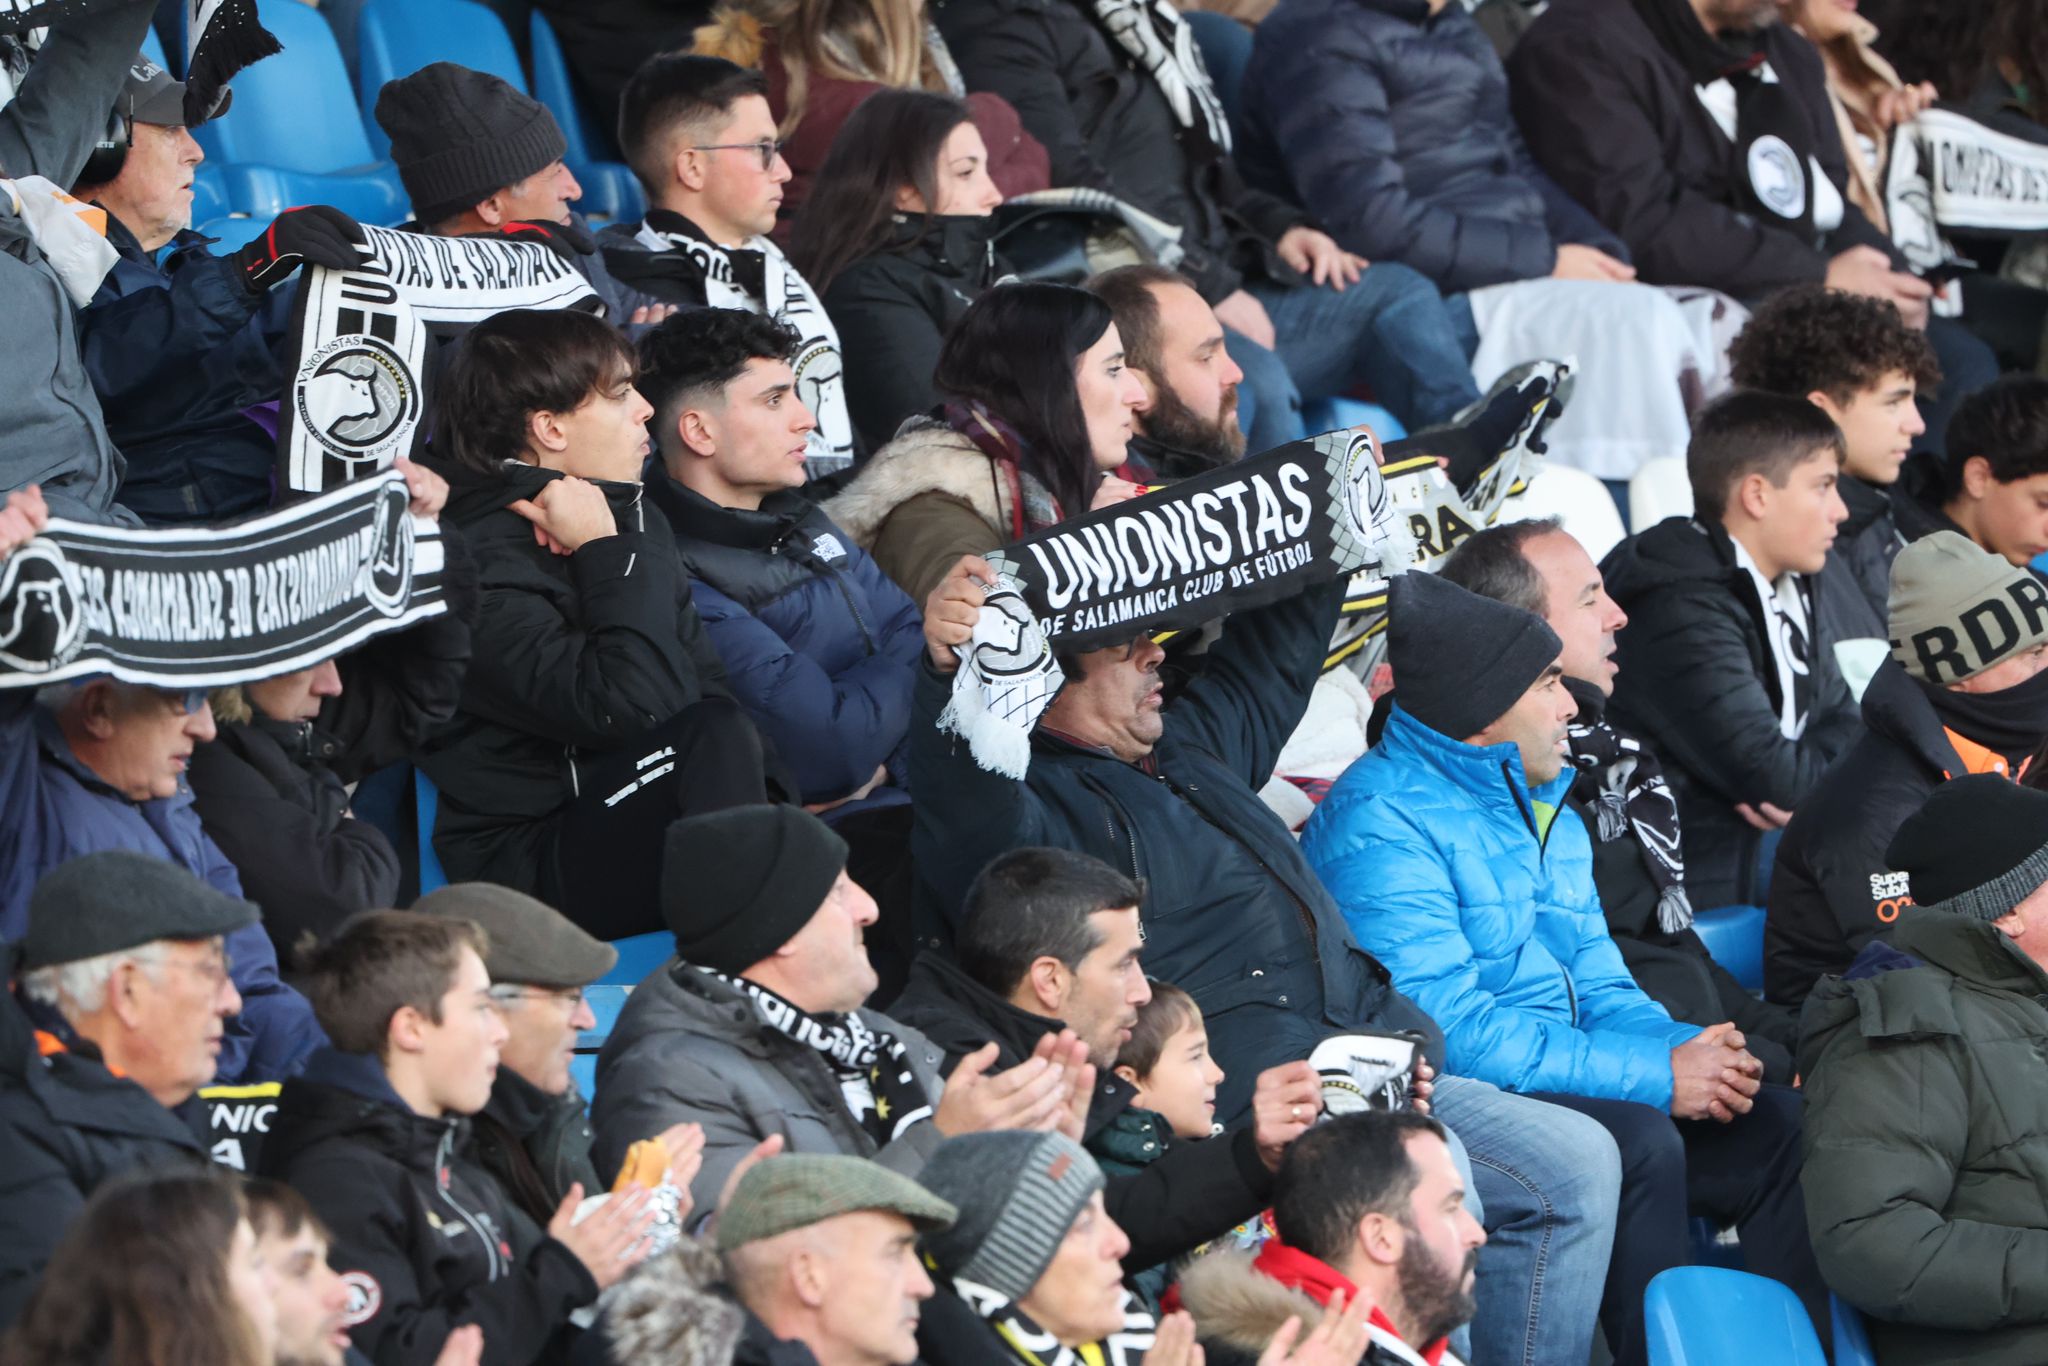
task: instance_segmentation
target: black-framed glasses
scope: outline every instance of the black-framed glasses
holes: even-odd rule
[[[781,140],[761,140],[763,141],[732,144],[693,145],[693,150],[753,150],[760,158],[760,169],[765,172],[771,168],[775,159],[781,152],[784,145]]]

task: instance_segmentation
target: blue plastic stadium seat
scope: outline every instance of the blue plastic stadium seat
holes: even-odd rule
[[[297,0],[257,0],[261,21],[286,49],[249,67],[233,80],[234,100],[229,112],[194,131],[194,135],[217,169],[234,210],[266,218],[295,205],[325,202],[371,224],[394,225],[409,215],[394,166],[376,159],[353,112],[354,98],[334,37],[315,10]]]
[[[1715,961],[1728,971],[1744,989],[1752,992],[1761,991],[1763,983],[1763,949],[1765,910],[1758,906],[1728,906],[1696,912],[1694,927]]]
[[[636,220],[645,214],[645,198],[637,179],[617,156],[613,136],[590,118],[575,91],[561,46],[544,14],[536,8],[530,18],[533,94],[554,114],[567,142],[565,161],[584,192],[577,206],[580,211],[624,222]]]
[[[1677,1267],[1658,1274],[1646,1291],[1645,1310],[1649,1362],[1657,1366],[1826,1366],[1826,1359],[1815,1331],[1796,1295],[1781,1283],[1743,1272],[1714,1267]]]
[[[432,838],[438,804],[438,791],[423,770],[415,770],[415,788],[419,874],[419,892],[423,895],[446,885],[448,880],[434,847]]]
[[[164,64],[174,77],[182,80],[185,72],[186,52],[184,34],[185,12],[190,8],[186,0],[158,0],[151,32],[160,50],[167,54]],[[146,43],[144,52],[151,51]]]
[[[170,65],[164,44],[153,27],[145,33],[141,48],[141,54],[169,71]]]
[[[1303,402],[1302,415],[1305,430],[1311,437],[1325,433],[1369,423],[1383,441],[1397,440],[1407,435],[1405,427],[1391,412],[1376,404],[1348,397],[1334,397]]]
[[[664,965],[675,953],[675,938],[665,930],[610,941],[620,956],[614,969],[598,980],[603,984],[633,986]]]
[[[220,168],[203,162],[195,169],[193,187],[194,196],[191,219],[196,224],[228,216],[232,211],[225,179]]]
[[[596,1071],[597,1055],[593,1052],[579,1052],[571,1057],[569,1070],[571,1078],[581,1095],[588,1097],[593,1096],[596,1086]]]
[[[495,12],[467,0],[366,0],[356,20],[356,84],[364,133],[375,156],[389,156],[389,139],[373,117],[378,95],[385,83],[438,61],[448,61],[496,75],[524,93],[528,89],[512,39]]]
[[[358,22],[366,0],[321,0],[318,8],[336,39],[352,84],[358,77],[358,45],[357,34]]]
[[[1860,1311],[1836,1296],[1830,1295],[1834,1360],[1835,1366],[1876,1366],[1876,1359],[1870,1342],[1866,1324]]]

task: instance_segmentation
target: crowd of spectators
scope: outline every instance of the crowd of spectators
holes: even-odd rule
[[[1890,0],[1866,16],[1831,0],[1279,0],[1184,13],[1168,0],[541,0],[648,206],[638,221],[586,219],[565,133],[542,102],[449,53],[373,93],[410,219],[388,229],[319,203],[285,210],[232,252],[191,224],[198,128],[229,111],[141,54],[153,0],[83,0],[0,42],[0,299],[11,402],[0,446],[0,1366],[446,1366],[674,1362],[697,1366],[1357,1366],[1651,1361],[1650,1282],[1699,1259],[1702,1219],[1829,1342],[1851,1306],[1889,1364],[2048,1360],[2038,1063],[2048,1037],[2048,683],[2048,217],[1998,230],[1910,187],[1927,120],[2048,175],[2048,12],[2035,0]],[[368,463],[432,559],[439,610],[337,647],[277,652],[179,686],[124,655],[40,679],[123,614],[49,626],[73,544],[205,560],[214,536],[303,505],[279,455],[303,423],[314,288],[404,241],[538,250],[585,298],[431,316],[408,397],[423,418],[409,448]],[[1561,514],[1430,527],[1429,568],[1322,577],[1197,625],[1138,619],[1110,645],[1050,647],[1058,685],[1002,765],[952,731],[998,606],[1003,548],[1302,439],[1333,400],[1370,400],[1453,494],[1509,439],[1578,474]],[[1628,482],[1683,464],[1684,511],[1592,543]],[[1361,700],[1339,778],[1289,769],[1332,690]],[[1546,423],[1493,431],[1533,363],[1569,363]],[[1762,946],[1754,981],[1709,951],[1708,918],[1738,915]],[[1331,653],[1367,596],[1386,668]],[[634,985],[613,979],[636,936],[664,960]],[[370,568],[345,593],[392,617]]]

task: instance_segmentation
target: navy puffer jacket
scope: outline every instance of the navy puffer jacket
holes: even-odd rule
[[[1587,243],[1625,260],[1623,246],[1537,169],[1511,117],[1505,72],[1489,40],[1460,4],[1430,15],[1427,0],[1282,0],[1260,25],[1244,80],[1242,166],[1254,184],[1305,206],[1346,248],[1374,260],[1396,260],[1428,276],[1447,292],[1550,275],[1559,242]]]

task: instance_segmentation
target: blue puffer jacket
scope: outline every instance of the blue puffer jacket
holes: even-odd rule
[[[1608,932],[1594,884],[1590,838],[1577,815],[1561,805],[1574,775],[1570,769],[1532,792],[1513,744],[1477,747],[1443,737],[1395,705],[1380,742],[1345,773],[1313,816],[1303,838],[1303,851],[1338,903],[1360,944],[1389,967],[1396,981],[1445,1031],[1448,1070],[1521,1092],[1550,1091],[1669,1107],[1672,1091],[1670,1050],[1699,1032],[1698,1026],[1678,1023],[1635,985]],[[1538,840],[1534,800],[1557,809],[1546,839]]]
[[[806,803],[834,801],[867,784],[881,764],[900,786],[906,767],[900,752],[909,726],[917,663],[924,650],[921,615],[909,597],[826,515],[795,490],[769,495],[758,510],[720,507],[653,469],[647,481],[652,500],[674,530],[679,555],[695,585],[696,604],[734,696],[794,773]]]
[[[1446,293],[1550,275],[1559,243],[1585,243],[1626,260],[1623,244],[1537,169],[1510,115],[1506,75],[1493,47],[1461,3],[1430,15],[1427,0],[1281,0],[1259,26],[1242,88],[1244,135],[1239,160],[1254,184],[1304,205],[1346,249],[1376,260],[1398,261],[1433,279]]]
[[[231,262],[208,253],[206,236],[183,231],[161,265],[118,220],[109,219],[108,240],[119,249],[120,259],[79,321],[80,346],[87,373],[105,411],[109,435],[127,460],[119,501],[152,525],[224,521],[261,510],[270,504],[277,445],[273,431],[246,414],[247,408],[278,400],[285,385],[280,355],[295,289],[282,289],[259,299],[243,287]]]
[[[203,830],[187,787],[171,798],[136,803],[109,786],[73,755],[53,715],[33,702],[33,693],[0,694],[0,939],[17,942],[26,931],[29,900],[40,875],[68,860],[104,850],[130,850],[174,862],[228,895],[243,896],[238,873]],[[241,1013],[228,1022],[219,1059],[219,1082],[276,1081],[297,1072],[312,1051],[326,1042],[307,999],[279,978],[277,954],[260,923],[226,936],[231,976],[243,1000]]]

